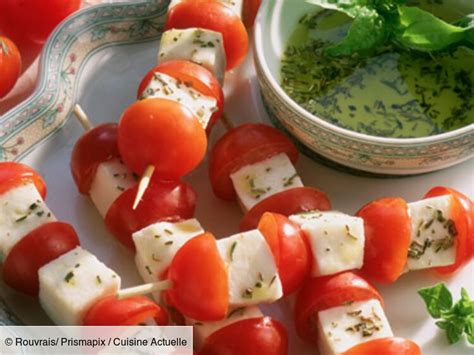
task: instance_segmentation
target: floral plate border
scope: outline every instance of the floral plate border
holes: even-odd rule
[[[0,161],[20,160],[41,143],[47,140],[65,125],[69,118],[74,103],[79,81],[85,65],[93,54],[109,46],[146,42],[159,39],[163,29],[169,0],[148,0],[150,1],[98,5],[83,9],[63,22],[50,37],[42,53],[39,82],[35,91],[31,97],[0,117]],[[24,324],[0,296],[0,325],[20,325]]]

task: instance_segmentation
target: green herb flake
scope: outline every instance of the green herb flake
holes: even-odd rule
[[[98,284],[102,284],[102,280],[100,276],[98,274],[96,277],[96,280]]]
[[[64,279],[66,283],[70,283],[70,282],[73,278],[74,277],[74,273],[71,271],[67,273]]]
[[[237,245],[237,241],[234,241],[231,246],[229,253],[229,257],[232,262],[233,260],[233,255],[235,251],[235,249]]]

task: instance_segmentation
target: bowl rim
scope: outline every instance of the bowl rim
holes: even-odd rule
[[[412,138],[397,138],[379,137],[361,133],[337,126],[313,114],[306,110],[292,99],[283,89],[278,81],[269,68],[266,58],[263,43],[263,29],[266,23],[265,20],[272,17],[274,7],[270,9],[270,5],[283,0],[277,0],[263,2],[256,19],[254,27],[253,39],[254,44],[255,64],[258,66],[271,87],[284,103],[306,120],[317,125],[341,135],[363,141],[367,141],[378,144],[401,145],[403,146],[428,144],[441,142],[466,135],[474,134],[474,123],[469,124],[455,130],[431,136]]]

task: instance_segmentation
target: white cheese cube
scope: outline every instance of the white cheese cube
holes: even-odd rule
[[[234,173],[230,176],[242,207],[245,212],[249,210],[255,205],[269,196],[285,190],[303,186],[302,182],[290,160],[286,154],[282,153],[254,164],[245,166]]]
[[[334,274],[347,270],[360,269],[363,265],[365,236],[363,219],[336,212],[314,212],[310,213],[291,216],[290,219],[295,222],[300,224],[309,241],[313,257],[312,276],[316,277]]]
[[[117,158],[101,163],[98,167],[94,178],[92,182],[89,194],[92,201],[104,219],[110,207],[117,198],[126,190],[134,186],[137,182],[136,178],[132,172],[121,162],[119,158]]]
[[[452,206],[453,200],[451,196],[448,195],[426,199],[408,204],[412,230],[411,243],[408,253],[407,266],[408,270],[415,270],[441,266],[445,266],[453,264],[456,258],[455,238],[457,233],[452,218]]]
[[[223,44],[223,38],[221,33],[205,29],[195,28],[187,29],[171,29],[163,33],[160,44],[160,48],[158,54],[158,64],[170,60],[188,60],[203,66],[214,74],[218,81],[222,84],[224,79],[226,64],[226,56]]]
[[[42,267],[39,271],[39,282],[40,286],[39,299],[42,307],[56,325],[82,325],[83,319],[87,312],[97,301],[106,296],[113,295],[120,289],[121,279],[116,273],[101,262],[92,254],[81,247],[77,247]]]
[[[220,2],[232,9],[239,17],[242,17],[243,7],[243,0],[219,0],[219,2]],[[170,2],[169,9],[184,1],[182,0],[173,0]]]
[[[214,322],[202,322],[194,320],[190,318],[186,318],[186,324],[193,326],[193,339],[195,348],[200,349],[204,345],[205,339],[218,330],[237,322],[247,319],[263,317],[263,315],[259,308],[254,306],[245,308],[246,307],[235,308],[229,312],[227,317],[222,320]]]
[[[229,295],[229,304],[234,307],[256,305],[262,303],[272,303],[283,296],[281,281],[279,277],[274,259],[270,249],[262,234],[257,230],[252,230],[247,232],[238,234],[218,241],[218,247],[221,255],[226,264],[228,273]]]
[[[351,304],[332,308],[319,312],[318,317],[319,348],[320,354],[329,355],[337,355],[343,353],[355,345],[379,338],[392,337],[393,334],[383,309],[379,301],[374,299],[369,301],[355,302]]]
[[[197,219],[190,219],[180,222],[173,223],[167,222],[160,222],[149,226],[139,231],[135,232],[132,236],[136,249],[135,261],[139,272],[145,282],[155,282],[160,279],[161,274],[167,269],[178,250],[190,239],[203,233],[204,231]]]
[[[56,221],[56,219],[47,206],[33,183],[27,183],[9,190],[0,196],[0,257],[4,260],[15,245],[18,242],[29,233],[41,225],[51,222]]]
[[[199,121],[203,127],[206,128],[213,113],[217,111],[217,101],[212,97],[206,96],[179,80],[167,75],[160,73],[155,73],[150,82],[144,91],[141,97],[142,99],[149,98],[161,98],[166,99],[180,103],[187,107]]]

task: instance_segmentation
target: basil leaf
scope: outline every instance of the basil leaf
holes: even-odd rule
[[[370,0],[306,0],[306,2],[312,4],[317,5],[325,9],[333,10],[337,11],[342,12],[353,18],[354,18],[360,13],[361,9],[366,7],[370,7]]]
[[[400,46],[405,49],[410,49],[425,52],[431,52],[441,50],[458,43],[469,37],[465,34],[469,31],[469,28],[464,28],[447,23],[428,12],[416,7],[399,6],[399,22],[394,34],[393,40]]]
[[[450,292],[444,284],[440,283],[430,288],[425,288],[418,290],[419,295],[422,297],[427,307],[429,314],[434,318],[441,318],[441,311],[448,311],[452,308],[453,302],[452,297]]]
[[[474,344],[474,315],[471,315],[468,319],[464,330],[468,339],[469,343]]]
[[[462,330],[460,333],[458,327],[457,328],[453,323],[449,324],[446,330],[446,333],[449,344],[453,344],[459,341],[462,334]]]
[[[374,10],[364,8],[356,17],[353,22],[346,37],[345,37],[338,43],[327,47],[324,52],[327,55],[332,57],[343,56],[349,56],[355,53],[362,55],[368,55],[375,49],[386,41],[387,37],[386,27],[384,25],[384,19]]]

